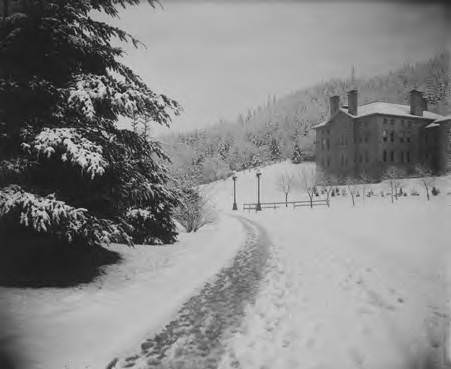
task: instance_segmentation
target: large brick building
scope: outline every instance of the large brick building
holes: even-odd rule
[[[417,164],[422,164],[437,172],[443,172],[451,170],[451,135],[450,130],[451,116],[444,117],[427,110],[427,105],[421,92],[413,89],[410,93],[410,104],[406,105],[378,102],[358,106],[358,94],[356,90],[348,91],[348,106],[340,106],[339,96],[330,96],[330,112],[329,119],[315,126],[316,136],[315,151],[316,163],[324,172],[340,176],[358,176],[363,173],[376,178],[380,177],[388,166],[402,167],[408,171],[413,171]]]

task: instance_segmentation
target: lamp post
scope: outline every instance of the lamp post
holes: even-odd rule
[[[260,200],[260,177],[262,173],[261,173],[260,169],[258,169],[256,174],[257,178],[257,200],[256,211],[260,211],[262,210]]]
[[[232,210],[238,210],[236,200],[236,184],[237,176],[235,172],[232,177],[233,181],[233,190],[234,198]]]

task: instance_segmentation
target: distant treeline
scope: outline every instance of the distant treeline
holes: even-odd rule
[[[280,160],[290,159],[296,162],[314,159],[314,133],[311,127],[327,118],[329,106],[329,96],[340,95],[342,103],[346,102],[346,92],[353,87],[359,89],[359,105],[375,101],[381,101],[404,104],[408,103],[409,91],[414,88],[424,91],[428,104],[428,109],[446,115],[451,111],[450,96],[450,53],[442,53],[427,61],[401,67],[397,70],[370,78],[355,78],[352,72],[347,79],[333,79],[293,93],[278,99],[272,97],[264,104],[239,115],[237,121],[233,122],[222,121],[210,127],[185,133],[167,135],[161,139],[165,144],[167,152],[172,159],[172,173],[179,178],[189,179],[198,183],[205,183],[227,177],[233,170],[241,170]]]

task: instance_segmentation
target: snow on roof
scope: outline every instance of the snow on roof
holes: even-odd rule
[[[382,114],[400,116],[415,118],[419,117],[410,113],[410,106],[408,105],[397,104],[382,102],[374,102],[372,103],[366,104],[358,107],[358,115],[352,117],[360,117],[369,115],[374,114]],[[437,120],[435,119],[440,119],[443,117],[441,115],[428,111],[424,111],[422,118]],[[341,108],[340,110],[348,114],[349,114],[347,110]]]
[[[438,127],[441,125],[439,124],[438,124],[434,122],[432,123],[431,123],[424,128],[431,128]]]
[[[451,115],[446,116],[444,117],[438,114],[428,111],[424,111],[422,117],[410,114],[410,106],[408,105],[397,104],[382,102],[375,102],[367,104],[358,107],[358,116],[350,115],[346,106],[342,106],[340,110],[349,116],[355,118],[361,117],[374,114],[381,114],[414,118],[424,118],[433,120],[438,123],[444,121],[451,120]],[[318,124],[312,127],[314,129],[322,127],[326,125],[331,119],[330,117],[329,119]]]
[[[435,120],[434,123],[438,123],[446,121],[451,120],[451,113],[450,115],[444,116],[440,118]]]
[[[316,125],[312,126],[312,129],[321,128],[319,127],[325,126],[328,122],[330,120],[325,120],[327,121],[324,121]]]

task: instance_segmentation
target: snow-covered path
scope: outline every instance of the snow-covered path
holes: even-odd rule
[[[241,325],[246,307],[254,304],[259,290],[261,280],[265,273],[265,268],[269,250],[269,241],[264,231],[253,222],[239,217],[247,234],[245,241],[230,265],[224,267],[216,277],[205,284],[198,294],[191,297],[181,308],[174,319],[167,324],[158,334],[147,339],[141,344],[139,350],[120,360],[115,359],[106,367],[111,368],[200,368],[205,369],[218,367],[218,363],[224,353],[224,340],[235,334]]]
[[[137,347],[139,341],[159,331],[165,323],[173,317],[185,301],[198,292],[207,281],[214,277],[223,267],[231,262],[245,240],[244,230],[237,218],[219,217],[217,222],[204,227],[196,233],[180,234],[178,242],[171,246],[152,247],[140,244],[132,248],[122,244],[111,246],[123,256],[123,262],[106,267],[104,274],[91,283],[70,288],[49,288],[29,289],[0,287],[0,342],[8,347],[19,369],[102,369],[113,357],[121,357]]]

